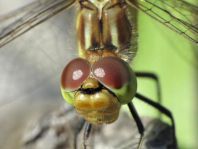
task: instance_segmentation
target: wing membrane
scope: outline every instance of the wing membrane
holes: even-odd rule
[[[136,2],[133,0],[127,0],[127,3],[132,6],[145,13],[156,20],[169,28],[174,31],[187,38],[197,44],[198,44],[198,26],[197,22],[198,20],[197,16],[198,12],[198,6],[195,5],[183,0],[139,0]],[[17,18],[14,22],[2,26],[5,26],[1,31],[0,34],[0,47],[11,41],[24,33],[30,29],[43,22],[52,16],[72,5],[76,0],[46,0],[43,2],[41,0],[30,4],[22,9],[21,8],[22,12],[16,11],[10,14],[5,17],[0,17],[0,21],[6,20],[8,18],[12,18],[13,14],[18,14]]]
[[[22,11],[15,11],[10,14],[0,18],[1,24],[0,23],[2,30],[1,28],[0,35],[0,47],[1,47],[13,40],[27,31],[32,28],[41,23],[60,12],[61,11],[71,6],[75,1],[76,0],[48,0],[43,2],[42,0],[29,4],[28,6],[23,7]],[[18,14],[18,16],[13,22],[13,13]]]
[[[198,45],[198,38],[197,40],[198,34],[198,20],[197,16],[198,12],[198,6],[195,5],[183,0],[138,0],[136,3],[132,0],[127,0],[127,3],[131,6],[143,12],[156,20],[179,34],[192,41],[196,44]]]

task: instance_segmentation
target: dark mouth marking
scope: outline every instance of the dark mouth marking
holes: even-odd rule
[[[113,95],[113,96],[117,97],[111,90],[105,87],[101,84],[99,84],[99,87],[95,88],[88,88],[86,89],[82,88],[82,85],[81,88],[80,88],[77,90],[83,94],[94,94],[101,91],[102,89],[109,90],[107,91]]]
[[[84,94],[93,94],[98,92],[102,90],[104,87],[100,85],[98,88],[89,88],[85,89],[81,87],[81,88],[78,89],[80,90],[77,90]]]

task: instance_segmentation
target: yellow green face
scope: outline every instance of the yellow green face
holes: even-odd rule
[[[105,57],[94,63],[95,64],[90,64],[87,60],[79,58],[72,60],[65,68],[62,74],[61,83],[61,91],[64,98],[68,103],[74,106],[78,113],[80,113],[85,119],[91,123],[99,124],[102,123],[109,123],[114,122],[118,117],[121,104],[126,104],[130,102],[134,96],[136,92],[137,85],[136,78],[133,72],[126,62],[116,57]]]

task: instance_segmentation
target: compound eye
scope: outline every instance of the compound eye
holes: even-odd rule
[[[118,58],[114,57],[106,57],[96,62],[92,67],[92,72],[97,79],[103,84],[111,88],[116,89],[122,88],[123,86],[129,82],[130,76],[130,70],[128,65],[122,60]]]
[[[90,66],[89,62],[84,59],[80,58],[77,58],[68,63],[68,64],[64,69],[62,73],[61,80],[61,86],[64,90],[68,90],[70,91],[78,89],[82,84],[84,80],[86,80],[90,73]]]

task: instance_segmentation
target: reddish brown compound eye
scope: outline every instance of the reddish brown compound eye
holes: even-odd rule
[[[80,58],[77,58],[68,63],[68,64],[64,69],[62,73],[61,80],[61,86],[63,89],[70,90],[75,90],[79,88],[84,80],[89,76],[90,72],[90,67],[89,62],[84,59]]]
[[[92,72],[97,79],[102,83],[105,85],[106,85],[111,88],[118,89],[122,87],[129,81],[130,77],[130,70],[128,65],[127,64],[127,63],[120,59],[115,57],[106,57],[98,61],[94,64],[92,68]]]

